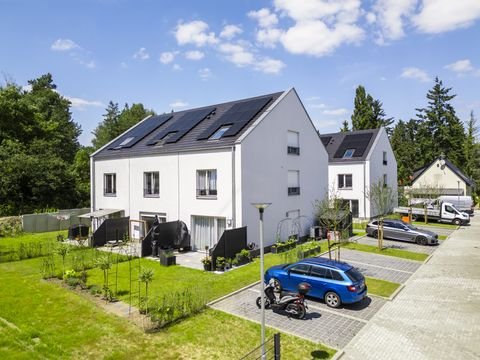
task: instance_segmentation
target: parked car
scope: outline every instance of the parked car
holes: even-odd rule
[[[388,239],[413,242],[422,245],[431,245],[438,244],[438,235],[432,231],[421,229],[400,220],[395,220],[385,219],[383,223],[384,238]],[[367,224],[366,231],[367,235],[378,238],[378,220],[374,220]]]
[[[287,264],[275,266],[268,269],[265,274],[265,280],[267,283],[273,278],[278,289],[288,291],[295,292],[298,286],[302,281],[312,285],[308,295],[312,297],[323,299],[328,306],[333,308],[337,308],[344,304],[348,304],[358,302],[365,298],[367,294],[367,289],[364,276],[356,269],[352,266],[344,262],[336,261],[318,257],[320,258],[308,258],[292,264]]]

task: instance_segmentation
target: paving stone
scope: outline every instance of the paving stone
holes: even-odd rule
[[[384,238],[383,243],[383,247],[389,248],[410,251],[419,253],[432,254],[438,247],[438,245],[433,245],[427,246],[419,245],[414,243],[402,241],[397,241],[385,239]],[[356,240],[357,243],[362,244],[374,246],[378,246],[378,240],[374,238],[365,236],[360,238]]]

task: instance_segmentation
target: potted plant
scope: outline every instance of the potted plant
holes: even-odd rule
[[[166,266],[175,265],[176,263],[176,257],[173,252],[172,250],[163,250],[165,251],[160,251],[160,264]]]
[[[236,254],[235,259],[237,263],[237,265],[243,265],[249,262],[250,262],[250,253],[247,249],[243,249],[238,253]]]
[[[212,262],[211,258],[208,256],[207,256],[201,260],[205,271],[209,271],[211,270]]]
[[[216,260],[216,270],[219,271],[223,271],[225,270],[226,260],[224,257],[217,257]]]

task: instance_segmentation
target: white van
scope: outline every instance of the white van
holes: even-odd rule
[[[466,212],[471,215],[473,215],[474,211],[474,205],[473,200],[471,196],[457,196],[451,195],[453,196],[440,196],[438,199],[439,202],[447,202],[453,204],[457,209],[461,211]]]

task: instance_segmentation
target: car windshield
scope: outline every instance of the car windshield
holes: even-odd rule
[[[345,272],[349,279],[353,281],[351,282],[358,282],[363,280],[364,278],[364,276],[356,269],[352,267],[351,269]]]
[[[403,225],[412,230],[417,230],[417,227],[414,226],[410,224],[406,223],[403,224]]]

